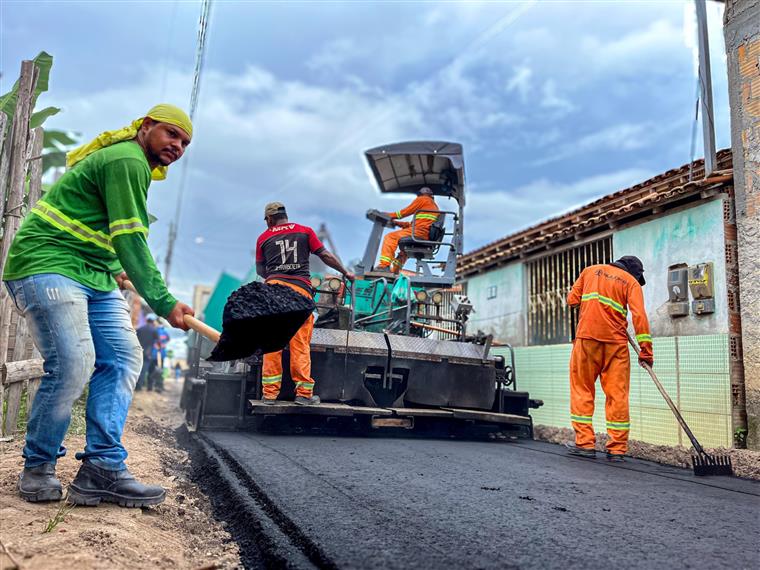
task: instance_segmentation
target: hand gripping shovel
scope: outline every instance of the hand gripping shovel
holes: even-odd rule
[[[715,475],[720,475],[733,476],[733,471],[730,457],[725,455],[718,456],[707,454],[690,429],[679,411],[658,379],[650,365],[644,361],[641,365],[648,373],[661,394],[694,447],[696,453],[692,453],[693,473],[698,476]],[[640,348],[631,336],[630,332],[626,331],[630,343],[638,356],[640,353]]]
[[[184,323],[190,328],[215,343],[219,342],[221,333],[198,319],[190,315],[184,315]],[[139,295],[131,280],[123,280],[123,288]]]

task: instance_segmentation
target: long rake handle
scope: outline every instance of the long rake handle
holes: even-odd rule
[[[187,326],[215,343],[218,343],[221,335],[221,333],[193,316],[185,314],[184,317],[184,322]],[[133,284],[130,280],[126,280],[122,283],[124,288],[139,295],[139,294]]]
[[[659,380],[651,367],[648,363],[644,362],[642,366],[649,374],[651,378],[666,402],[675,416],[680,425],[690,440],[696,451],[700,454],[704,454],[704,450],[688,426],[685,420],[675,405]],[[632,337],[629,331],[626,330],[627,337],[631,345],[634,349],[637,355],[640,355],[640,348]]]

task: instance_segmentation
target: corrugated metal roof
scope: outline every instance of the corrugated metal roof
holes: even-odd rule
[[[626,220],[655,207],[662,207],[715,185],[729,185],[732,180],[732,158],[730,149],[724,149],[717,154],[717,170],[710,179],[705,180],[703,159],[668,171],[634,186],[613,193],[572,211],[545,221],[500,239],[459,257],[457,272],[460,277],[480,272],[531,251],[549,246],[554,243],[565,241],[581,233],[586,235],[613,227],[615,223]],[[690,169],[693,180],[689,181]]]

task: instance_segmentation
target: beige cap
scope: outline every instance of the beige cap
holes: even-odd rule
[[[286,214],[286,210],[284,204],[277,202],[271,202],[265,206],[265,217],[274,216],[280,214]]]

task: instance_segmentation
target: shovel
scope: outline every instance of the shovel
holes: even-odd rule
[[[228,298],[223,311],[223,329],[221,333],[191,315],[184,315],[184,321],[187,326],[217,344],[207,360],[212,361],[228,361],[242,359],[249,357],[257,352],[268,353],[281,350],[286,346],[314,309],[313,300],[283,285],[254,282],[242,286],[231,294]],[[125,279],[124,288],[136,292],[134,285]]]
[[[641,365],[648,373],[694,447],[696,453],[692,453],[692,461],[694,474],[698,476],[715,475],[720,475],[733,476],[733,472],[731,460],[729,456],[723,455],[719,456],[707,454],[690,429],[679,411],[669,396],[661,383],[648,363],[644,362]],[[630,343],[637,355],[640,355],[640,349],[628,330],[626,332]]]

